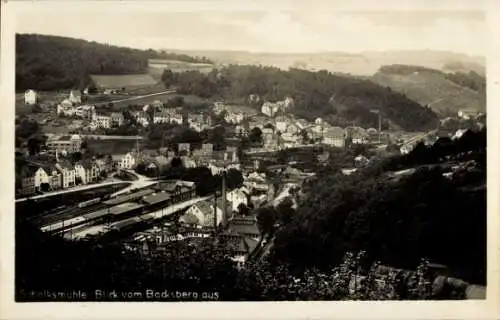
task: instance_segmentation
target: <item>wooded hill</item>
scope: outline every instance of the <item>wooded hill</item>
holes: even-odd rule
[[[226,100],[246,103],[250,94],[258,94],[261,98],[260,104],[254,105],[257,109],[264,100],[274,101],[282,100],[287,96],[293,97],[296,106],[290,111],[298,116],[311,120],[320,117],[335,125],[344,126],[355,124],[365,127],[378,127],[378,116],[370,111],[374,109],[380,110],[384,120],[384,127],[391,126],[409,131],[418,131],[436,128],[437,122],[437,116],[433,111],[425,108],[401,94],[367,80],[346,75],[334,74],[327,71],[314,72],[297,69],[282,70],[278,68],[257,66],[230,65],[214,71],[208,74],[192,71],[180,73],[176,73],[166,70],[162,78],[166,86],[175,86],[179,93],[196,95],[204,97],[222,98]]]
[[[443,116],[456,115],[457,111],[461,109],[471,109],[481,111],[486,110],[486,79],[479,74],[473,71],[466,73],[459,72],[451,73],[447,73],[437,70],[418,66],[402,65],[391,65],[381,67],[370,79],[380,85],[389,87],[393,90],[405,95],[409,98],[425,106],[429,105],[432,110]]]
[[[140,50],[97,43],[83,40],[64,37],[33,34],[16,34],[16,91],[22,91],[27,89],[46,90],[64,89],[81,87],[90,83],[89,74],[135,74],[148,72],[148,59],[164,59],[184,61],[209,63],[209,59],[201,58],[194,58],[186,55],[150,50]]]
[[[430,148],[421,143],[409,155],[393,157],[347,176],[343,175],[338,168],[336,159],[330,159],[330,165],[317,174],[317,179],[304,188],[306,195],[294,215],[289,217],[277,234],[272,257],[279,264],[287,263],[296,267],[308,267],[312,266],[328,268],[332,264],[339,263],[346,251],[366,250],[370,261],[377,260],[392,266],[414,269],[421,258],[428,258],[432,262],[448,266],[455,276],[476,283],[485,283],[486,267],[486,131],[468,132],[458,140],[440,139]],[[409,168],[415,169],[414,174],[393,174]],[[458,169],[452,169],[450,162],[458,163]],[[453,172],[450,177],[442,174],[449,172]]]

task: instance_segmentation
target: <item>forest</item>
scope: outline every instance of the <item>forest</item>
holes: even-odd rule
[[[486,134],[482,132],[468,132],[459,140],[443,139],[431,147],[420,144],[409,155],[392,157],[357,173],[345,177],[337,170],[326,169],[318,174],[318,179],[307,188],[307,196],[286,225],[277,232],[272,259],[278,264],[289,264],[299,269],[306,269],[310,267],[326,268],[339,263],[346,252],[365,250],[369,261],[380,260],[385,264],[401,268],[414,269],[423,257],[435,263],[445,265],[461,278],[477,283],[485,283],[486,253],[486,160],[485,156]],[[447,162],[462,162],[473,161],[474,165],[456,171],[450,179],[442,174],[452,171]],[[394,177],[388,173],[409,168],[417,169],[412,175]]]
[[[148,59],[164,59],[196,62],[211,63],[205,58],[196,58],[185,55],[152,50],[140,50],[103,44],[77,39],[55,36],[32,34],[16,34],[16,91],[20,92],[29,89],[42,90],[52,90],[76,88],[82,88],[90,83],[89,74],[123,74],[146,73],[148,69]]]
[[[175,73],[170,70],[165,70],[161,79],[167,87],[175,87],[179,93],[196,95],[207,98],[223,99],[229,101],[247,101],[249,94],[258,94],[261,98],[260,102],[253,106],[258,107],[265,101],[279,101],[290,95],[294,100],[294,108],[289,111],[308,120],[313,120],[318,117],[322,117],[333,125],[346,126],[353,123],[365,127],[378,127],[378,114],[372,113],[373,109],[379,110],[384,120],[384,127],[391,125],[401,128],[407,131],[417,131],[435,128],[439,120],[433,111],[410,100],[403,95],[392,91],[388,88],[382,87],[368,80],[336,74],[326,71],[313,72],[296,69],[283,70],[273,67],[230,65],[214,71],[208,74],[203,74],[197,71],[189,71],[181,73]]]

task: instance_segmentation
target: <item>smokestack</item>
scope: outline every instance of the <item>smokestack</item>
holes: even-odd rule
[[[213,224],[214,222],[214,231],[215,233],[218,227],[217,214],[217,191],[215,191],[214,194],[214,201],[213,205],[214,219]]]
[[[223,205],[222,212],[222,225],[224,228],[227,224],[227,208],[226,189],[226,171],[223,171],[222,174],[222,207]]]

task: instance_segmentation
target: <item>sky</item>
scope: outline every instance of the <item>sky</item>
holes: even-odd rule
[[[59,35],[142,49],[227,50],[292,53],[336,51],[351,52],[395,50],[443,50],[483,56],[487,50],[486,18],[481,6],[458,10],[430,10],[423,8],[412,10],[394,7],[365,10],[362,6],[351,10],[347,7],[338,8],[326,5],[306,5],[311,1],[302,1],[300,5],[296,2],[283,6],[267,7],[263,5],[244,8],[226,6],[224,10],[203,6],[195,10],[182,8],[176,12],[161,6],[144,11],[116,10],[112,7],[101,7],[97,10],[87,7],[83,10],[72,10],[68,7],[55,10],[53,6],[46,10],[33,10],[20,12],[16,16],[16,32]]]

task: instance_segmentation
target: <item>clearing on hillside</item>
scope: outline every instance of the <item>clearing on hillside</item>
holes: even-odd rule
[[[127,90],[131,90],[151,86],[155,86],[158,81],[154,79],[151,75],[147,74],[127,74],[123,75],[92,75],[90,76],[96,88],[101,89],[110,89],[121,90],[123,87]]]

